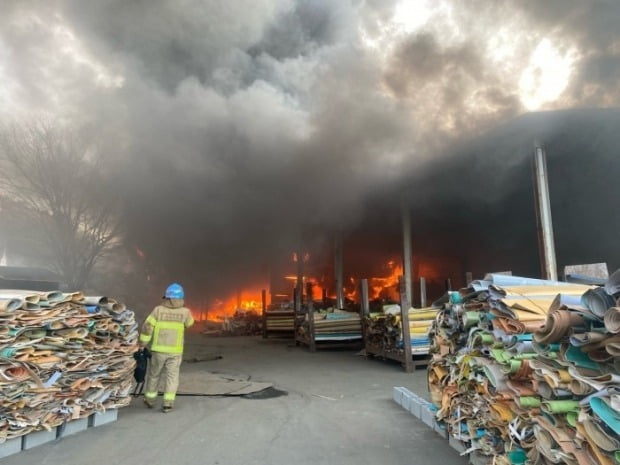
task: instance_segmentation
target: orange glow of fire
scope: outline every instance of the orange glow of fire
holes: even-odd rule
[[[398,299],[398,279],[403,273],[403,269],[402,265],[395,262],[396,261],[390,260],[384,267],[389,274],[383,277],[374,277],[369,279],[369,299],[388,298],[396,300]]]
[[[253,311],[258,314],[262,314],[262,296],[261,292],[264,287],[260,287],[243,290],[238,296],[234,295],[224,299],[216,299],[210,304],[206,310],[206,316],[201,316],[206,319],[211,320],[222,320],[227,317],[233,317],[237,311],[244,312]]]
[[[303,277],[304,286],[303,289],[304,295],[307,290],[305,286],[306,283],[312,283],[312,300],[321,300],[323,297],[323,286],[321,286],[316,278],[312,277]],[[296,282],[297,278],[296,276],[286,276],[285,279],[290,280]]]
[[[304,284],[303,292],[306,292],[305,284],[309,282],[312,283],[312,300],[321,300],[323,297],[323,287],[319,284],[319,280],[314,277],[309,277],[303,276],[302,280]],[[293,275],[284,276],[284,279],[291,281],[296,282],[298,277]]]

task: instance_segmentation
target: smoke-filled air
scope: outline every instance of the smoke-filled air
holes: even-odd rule
[[[618,173],[618,131],[620,92],[620,3],[615,0],[484,1],[430,0],[202,0],[154,1],[3,0],[0,19],[0,251],[4,265],[44,267],[56,272],[69,287],[91,289],[123,296],[136,308],[150,307],[166,283],[177,281],[186,285],[189,302],[200,306],[229,297],[245,286],[268,283],[272,264],[303,248],[329,262],[334,232],[343,230],[358,238],[368,225],[392,231],[398,250],[398,225],[386,211],[397,210],[404,195],[414,213],[414,236],[441,239],[460,226],[459,241],[429,244],[425,251],[465,248],[498,227],[492,213],[505,211],[520,187],[508,182],[530,154],[535,140],[547,146],[551,164],[562,152],[582,177],[588,159],[611,178]],[[517,233],[510,237],[517,268],[537,270],[535,225],[526,253]],[[569,254],[586,246],[559,231],[559,252]],[[567,210],[566,186],[556,176],[555,204]],[[469,261],[462,267],[501,267],[489,252],[489,264]],[[570,256],[563,261],[605,259],[602,249],[597,257]],[[511,212],[528,211],[532,205],[528,196],[525,207],[510,207]],[[586,179],[583,185],[600,187],[597,179]],[[570,178],[558,165],[550,171]],[[374,247],[368,239],[362,249]]]

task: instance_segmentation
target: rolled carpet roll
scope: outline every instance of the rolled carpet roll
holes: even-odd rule
[[[615,334],[620,333],[620,307],[611,307],[605,312],[604,319],[605,327],[609,333]]]
[[[602,319],[609,308],[615,306],[615,301],[614,297],[608,294],[605,289],[606,288],[600,288],[591,289],[585,292],[582,297],[582,304],[587,308],[595,315]]]
[[[24,304],[21,300],[17,298],[0,298],[0,312],[12,312],[20,308]]]
[[[620,366],[620,343],[610,343],[605,346],[605,350],[611,355],[615,358],[615,363],[618,363]]]
[[[570,336],[570,343],[574,346],[580,347],[589,345],[590,344],[594,344],[602,341],[606,339],[608,335],[598,332],[588,331],[590,332],[577,333]]]
[[[474,326],[478,324],[480,320],[480,312],[474,311],[468,311],[463,314],[462,318],[463,322],[463,326],[466,328],[469,328]]]
[[[616,436],[608,432],[600,425],[590,417],[588,417],[581,420],[584,426],[588,439],[596,444],[601,449],[608,452],[615,452],[616,450],[620,450],[620,439]]]
[[[609,427],[618,435],[620,435],[620,412],[616,411],[610,404],[608,399],[597,397],[593,397],[590,401],[590,406],[593,412]]]
[[[525,408],[535,408],[540,407],[541,403],[541,399],[538,397],[527,396],[523,396],[518,398],[518,402],[520,407]]]
[[[10,384],[19,382],[24,381],[30,378],[30,373],[23,365],[14,363],[12,364],[8,364],[0,365],[0,385],[5,384]]]
[[[437,311],[436,310],[430,311],[411,311],[410,309],[408,317],[409,316],[410,321],[435,319],[436,315],[437,315]]]
[[[425,334],[428,332],[429,328],[427,327],[414,327],[410,326],[410,333],[413,334]]]
[[[0,290],[0,298],[5,299],[20,299],[18,300],[36,304],[40,301],[41,297],[36,291],[20,290]]]
[[[575,412],[579,410],[579,402],[571,400],[548,400],[541,403],[541,407],[544,412],[551,414],[566,413],[571,412]]]
[[[538,343],[547,344],[557,342],[570,333],[574,328],[584,326],[584,314],[577,312],[573,312],[566,310],[556,310],[549,312],[547,319],[543,327],[538,330],[534,333],[534,338]]]
[[[62,292],[58,291],[48,291],[44,292],[40,292],[39,294],[40,296],[40,300],[43,300],[52,303],[58,303],[64,301],[64,295]]]
[[[103,296],[85,296],[83,301],[84,305],[103,305],[107,304],[108,300],[108,298]]]

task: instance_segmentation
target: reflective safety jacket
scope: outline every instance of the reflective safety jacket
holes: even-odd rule
[[[142,327],[140,337],[140,343],[146,345],[150,343],[150,351],[169,354],[182,354],[184,343],[184,335],[185,329],[193,325],[194,321],[192,317],[189,309],[184,307],[182,299],[166,299],[162,305],[156,307],[150,314],[145,321]]]

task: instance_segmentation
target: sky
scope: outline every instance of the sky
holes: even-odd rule
[[[620,94],[620,37],[616,31],[620,18],[620,3],[614,0],[508,0],[503,2],[442,0],[177,0],[104,0],[90,3],[77,0],[3,0],[0,21],[0,123],[7,124],[44,117],[62,125],[90,128],[110,168],[110,189],[123,194],[126,240],[145,254],[167,277],[217,293],[235,280],[251,279],[264,271],[274,253],[295,248],[298,242],[325,242],[329,231],[354,226],[364,215],[365,202],[378,191],[403,182],[403,178],[453,154],[454,147],[526,112],[617,107]]]

